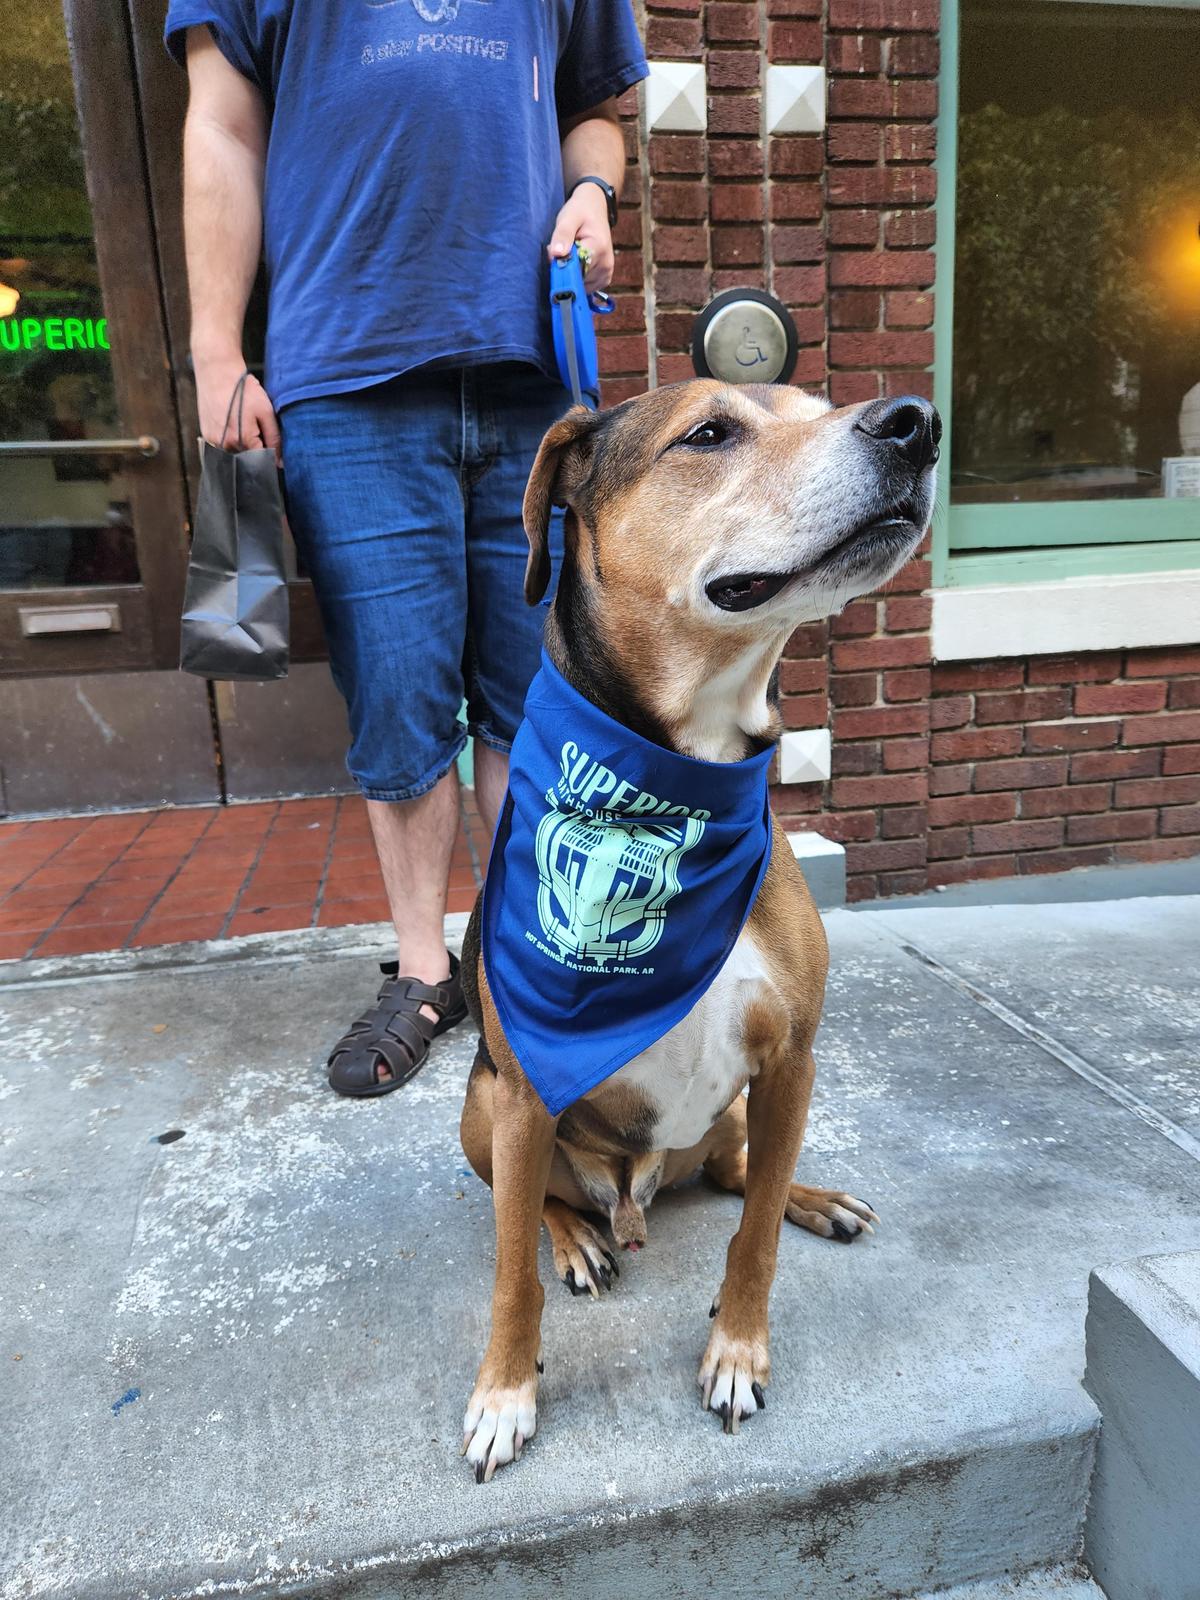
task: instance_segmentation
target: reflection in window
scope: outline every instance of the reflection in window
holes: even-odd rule
[[[0,440],[71,441],[109,437],[122,432],[114,397],[108,335],[100,293],[62,9],[39,0],[5,0],[5,26],[0,32]],[[0,459],[0,589],[137,583],[138,571],[127,484],[119,458],[63,454]]]
[[[955,279],[952,498],[955,503],[1133,498],[1162,495],[1164,461],[1181,456],[1180,415],[1185,395],[1200,382],[1200,9],[1165,6],[1086,4],[1071,0],[962,0]]]

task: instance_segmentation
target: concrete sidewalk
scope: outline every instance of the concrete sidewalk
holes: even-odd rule
[[[740,1595],[872,1600],[1074,1559],[1097,1422],[1080,1383],[1088,1269],[1117,1258],[1200,1247],[1199,901],[1159,899],[1116,904],[831,914],[831,989],[818,1046],[818,1092],[799,1176],[862,1194],[884,1218],[876,1237],[847,1248],[786,1228],[772,1309],[774,1373],[767,1412],[729,1439],[700,1410],[693,1379],[738,1202],[699,1183],[654,1203],[649,1242],[602,1304],[572,1299],[542,1259],[547,1292],[538,1435],[517,1466],[478,1489],[457,1456],[461,1414],[486,1337],[493,1251],[490,1199],[460,1155],[456,1122],[474,1041],[460,1029],[405,1091],[369,1103],[342,1102],[324,1088],[324,1049],[373,989],[372,933],[290,936],[273,945],[113,959],[56,977],[13,966],[0,977],[0,1193],[6,1218],[0,1332],[5,1424],[0,1475],[0,1595],[100,1600],[218,1595],[442,1596],[484,1581],[498,1597],[572,1585],[580,1595]]]

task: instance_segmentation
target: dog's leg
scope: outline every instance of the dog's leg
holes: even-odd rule
[[[715,1318],[698,1376],[704,1407],[720,1414],[726,1432],[736,1432],[742,1419],[765,1407],[764,1388],[771,1374],[768,1347],[768,1298],[775,1271],[779,1236],[802,1141],[815,1069],[810,1048],[800,1053],[783,1049],[751,1081],[747,1108],[748,1154],[744,1184],[745,1197],[740,1227],[728,1246],[725,1277],[714,1303]]]
[[[574,1295],[586,1293],[597,1299],[601,1289],[608,1290],[619,1273],[614,1257],[600,1232],[579,1214],[579,1209],[594,1209],[594,1204],[580,1186],[562,1148],[555,1144],[542,1217],[550,1236],[556,1273]],[[460,1124],[461,1145],[476,1174],[491,1187],[493,1180],[493,1142],[495,1073],[480,1053],[470,1076]]]
[[[873,1231],[871,1224],[879,1220],[870,1205],[847,1193],[794,1183],[790,1185],[785,1214],[791,1222],[822,1237],[848,1242]],[[740,1097],[722,1116],[709,1135],[709,1149],[702,1162],[705,1173],[717,1186],[739,1195],[745,1195],[747,1166],[746,1144],[747,1134],[746,1101]]]
[[[544,1296],[537,1269],[538,1242],[557,1126],[523,1076],[501,1072],[494,1082],[492,1101],[492,1172],[497,1248],[490,1339],[464,1419],[463,1451],[479,1482],[489,1481],[497,1468],[513,1460],[536,1428],[537,1380],[540,1361],[540,1321]]]

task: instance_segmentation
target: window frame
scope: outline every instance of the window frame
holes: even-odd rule
[[[959,0],[942,0],[940,39],[942,64],[937,125],[935,232],[934,400],[943,419],[942,470],[939,480],[933,527],[931,558],[933,587],[950,588],[1200,569],[1200,499],[1121,499],[951,506],[949,469],[953,420],[953,351],[959,83]],[[1122,0],[1126,3],[1159,5],[1164,9],[1197,9],[1198,0]],[[1019,549],[1012,531],[1002,538],[1001,529],[1019,519],[1022,523]]]

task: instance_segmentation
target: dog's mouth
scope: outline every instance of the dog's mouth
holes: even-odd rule
[[[798,579],[828,578],[834,570],[844,575],[852,571],[882,567],[918,541],[926,512],[913,498],[898,505],[884,516],[874,518],[854,528],[807,566],[783,572],[756,572],[721,575],[705,585],[706,597],[719,609],[729,612],[742,612],[755,609],[767,603]]]

